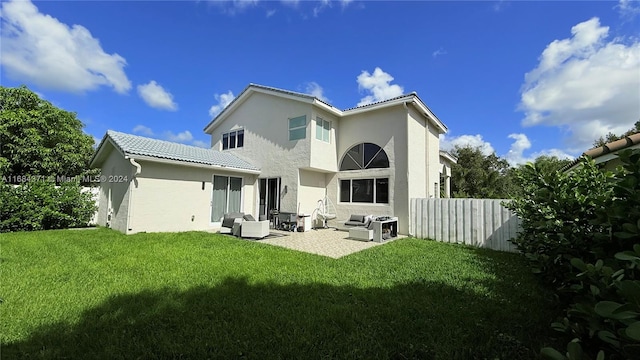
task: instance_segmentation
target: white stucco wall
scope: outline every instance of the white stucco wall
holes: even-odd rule
[[[126,233],[128,228],[130,196],[130,185],[135,168],[128,161],[124,159],[123,155],[113,148],[111,145],[107,144],[110,152],[107,156],[101,168],[101,181],[100,185],[99,206],[97,224],[101,226],[108,226],[121,232]],[[108,220],[108,213],[111,212],[111,221]],[[111,191],[111,202],[109,202],[109,191]]]
[[[129,233],[144,232],[166,232],[200,230],[216,230],[220,225],[211,222],[212,181],[213,175],[233,176],[243,178],[243,197],[242,210],[253,207],[255,176],[211,169],[198,168],[194,167],[145,161],[137,161],[141,166],[141,172],[134,181],[131,193],[132,198],[130,211]]]
[[[439,175],[441,171],[440,164],[439,149],[439,133],[436,127],[423,115],[416,111],[414,107],[409,108],[408,125],[408,178],[409,198],[422,198],[437,197],[439,193],[440,179]]]
[[[428,155],[426,121],[425,117],[420,115],[413,107],[408,108],[407,129],[407,134],[408,140],[407,145],[408,149],[407,154],[407,176],[408,198],[424,198],[429,197],[429,192],[432,187],[432,183],[438,180],[429,177],[427,168],[430,158]]]
[[[406,221],[408,214],[408,205],[406,177],[407,171],[406,153],[407,145],[407,112],[401,105],[396,107],[347,116],[340,119],[340,126],[337,132],[338,167],[346,152],[355,145],[365,142],[373,143],[383,148],[389,159],[390,167],[386,169],[374,169],[345,171],[330,175],[328,180],[327,193],[332,202],[336,205],[336,212],[337,218],[329,223],[333,225],[347,220],[351,214],[391,215],[400,217],[399,222],[399,231],[407,233],[408,227]],[[339,202],[340,179],[354,179],[355,178],[389,178],[389,204],[346,203]]]
[[[310,152],[309,154],[310,158],[309,167],[318,171],[331,172],[336,172],[338,169],[338,159],[336,141],[336,129],[339,129],[340,121],[335,116],[314,107],[313,116],[313,122],[311,125],[311,131]],[[328,142],[316,139],[316,121],[318,117],[331,122],[330,141]]]
[[[245,159],[261,169],[260,178],[281,177],[281,212],[296,212],[298,205],[298,168],[310,168],[310,142],[315,141],[315,133],[310,130],[315,125],[313,113],[313,105],[262,93],[253,93],[250,97],[221,123],[212,133],[212,143],[214,149],[222,149],[221,142],[222,134],[234,128],[244,128],[244,146],[240,148],[225,150]],[[294,141],[289,141],[288,119],[306,114],[307,130],[305,139]],[[252,203],[253,209],[245,209],[246,212],[256,213],[256,200]]]
[[[439,197],[440,179],[440,160],[439,149],[440,151],[439,133],[437,129],[431,123],[429,127],[427,144],[428,150],[427,149],[428,163],[428,168],[430,183],[431,183],[428,189],[428,197]],[[434,183],[438,182],[438,193],[434,192]]]
[[[309,214],[311,215],[318,206],[318,201],[325,199],[326,189],[326,174],[324,173],[301,169],[299,171],[299,185],[298,198],[300,210],[300,213]]]

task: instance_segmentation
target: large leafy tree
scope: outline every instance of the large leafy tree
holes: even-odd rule
[[[542,155],[537,158],[533,161],[533,165],[542,172],[546,174],[556,172],[560,170],[565,166],[571,163],[573,161],[570,159],[561,159],[555,156]],[[523,165],[518,168],[522,170]]]
[[[90,193],[82,191],[79,182],[60,182],[58,186],[48,178],[52,176],[57,180],[63,176],[71,177],[85,173],[93,151],[93,138],[82,131],[83,126],[74,113],[57,108],[23,86],[18,88],[0,87],[0,232],[27,230],[36,230],[86,226],[95,211],[95,206]],[[18,183],[19,186],[7,184],[4,179],[11,183]]]
[[[75,113],[59,109],[24,86],[16,88],[0,87],[0,174],[17,176],[30,175],[56,176],[60,175],[73,176],[81,174],[88,168],[88,164],[93,153],[93,138],[83,132],[83,123],[77,118]]]
[[[451,183],[453,197],[492,198],[509,198],[514,191],[514,187],[510,177],[511,168],[506,160],[499,157],[494,153],[489,155],[484,155],[479,147],[464,146],[466,147],[456,147],[452,150],[452,154],[457,157],[457,163],[452,168],[452,178]]]

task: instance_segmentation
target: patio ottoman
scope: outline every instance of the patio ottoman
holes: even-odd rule
[[[360,227],[352,227],[354,228],[349,228],[349,236],[350,238],[362,241],[369,241],[373,240],[373,230],[370,230],[366,228]]]

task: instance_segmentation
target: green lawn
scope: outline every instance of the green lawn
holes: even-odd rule
[[[548,298],[517,255],[414,239],[402,239],[336,260],[215,234],[196,232],[172,234],[141,234],[126,236],[107,229],[0,234],[0,327],[0,358],[111,358],[170,358],[193,359],[220,358],[262,359],[276,358],[297,359],[408,359],[535,359],[541,346],[550,344],[550,324],[554,317]]]

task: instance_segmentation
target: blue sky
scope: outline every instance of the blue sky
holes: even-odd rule
[[[535,2],[505,1],[442,2],[330,1],[245,1],[150,1],[128,2],[96,1],[9,1],[2,4],[2,31],[0,41],[0,84],[10,87],[25,85],[60,108],[75,112],[86,125],[85,131],[99,140],[110,129],[206,147],[209,141],[202,129],[225,105],[251,83],[313,94],[342,109],[415,91],[450,130],[442,139],[443,147],[470,144],[494,152],[516,165],[542,154],[576,156],[591,146],[594,140],[610,131],[621,134],[640,119],[640,5],[639,1]]]

